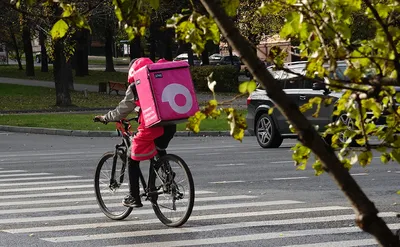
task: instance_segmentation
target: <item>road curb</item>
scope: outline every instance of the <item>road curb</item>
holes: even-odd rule
[[[0,125],[0,131],[15,132],[19,133],[36,134],[56,135],[65,136],[88,137],[117,137],[118,133],[115,131],[93,131],[75,130],[71,130],[48,128],[26,127]],[[216,136],[230,136],[230,131],[202,131],[196,134],[190,131],[178,131],[174,136],[181,137],[193,137]],[[249,132],[245,130],[245,136],[250,136]]]

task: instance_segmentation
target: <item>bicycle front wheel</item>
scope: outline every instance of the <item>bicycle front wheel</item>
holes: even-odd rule
[[[114,152],[107,152],[102,157],[99,162],[96,170],[94,183],[95,185],[95,192],[97,201],[100,208],[105,215],[111,219],[116,220],[121,220],[127,217],[132,212],[132,208],[123,206],[122,202],[124,196],[128,194],[129,188],[128,183],[129,179],[126,167],[126,159],[124,158],[122,153],[118,153],[115,165],[114,177],[112,179],[112,175],[114,156]]]
[[[172,227],[177,227],[182,225],[187,221],[191,214],[193,208],[195,195],[194,184],[190,170],[184,160],[177,156],[172,154],[168,154],[160,158],[154,165],[154,172],[150,172],[149,182],[149,186],[152,196],[152,204],[154,212],[161,222],[166,225]]]

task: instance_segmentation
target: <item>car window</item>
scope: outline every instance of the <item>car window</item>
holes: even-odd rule
[[[300,89],[302,86],[303,81],[299,78],[292,78],[290,79],[282,81],[284,82],[284,89]]]

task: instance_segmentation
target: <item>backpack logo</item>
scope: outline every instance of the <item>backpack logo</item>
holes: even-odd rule
[[[155,78],[163,78],[163,77],[162,73],[156,73],[154,74]]]
[[[192,108],[193,104],[193,101],[192,96],[188,88],[182,85],[182,84],[172,83],[174,84],[170,84],[164,88],[161,98],[162,102],[168,102],[171,108],[177,113],[181,114],[185,114],[189,112]],[[175,99],[177,95],[183,95],[186,101],[183,106],[182,104],[178,105]]]

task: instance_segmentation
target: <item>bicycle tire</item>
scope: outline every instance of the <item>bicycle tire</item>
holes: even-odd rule
[[[189,218],[193,209],[195,197],[195,192],[193,178],[189,168],[183,159],[176,155],[168,154],[159,159],[154,166],[154,172],[150,172],[149,183],[149,187],[153,193],[158,192],[157,195],[151,196],[153,210],[160,221],[167,226],[172,227],[178,227],[184,224]],[[176,176],[173,180],[173,184],[167,188],[161,186],[161,177],[168,175],[165,171],[167,167],[171,168],[172,174],[176,175],[177,169],[170,166],[172,162],[181,167],[188,184],[188,193],[180,190],[185,189],[178,183],[183,181],[176,182],[177,178]],[[184,203],[184,201],[188,201],[184,211],[180,212],[176,211],[176,202],[180,202]],[[171,220],[162,209],[171,209],[171,216],[175,212],[181,215]],[[171,199],[172,208],[169,208],[161,203],[161,199],[167,199]],[[157,181],[160,181],[159,185]]]
[[[115,220],[120,220],[124,219],[129,216],[133,209],[132,208],[123,206],[122,201],[123,197],[129,192],[122,190],[121,187],[125,183],[116,184],[115,187],[110,184],[111,171],[113,162],[114,152],[112,151],[104,154],[97,165],[94,182],[95,192],[97,202],[102,212],[109,218]],[[117,157],[116,172],[115,177],[120,178],[123,174],[124,181],[128,181],[128,173],[125,173],[127,167],[125,163],[127,159],[124,159],[123,154],[119,152]],[[106,194],[110,193],[111,197],[104,197],[101,190],[104,186]],[[114,212],[113,209],[118,207],[118,211]],[[109,169],[109,174],[105,167],[107,165]],[[111,158],[111,163],[107,161]]]

